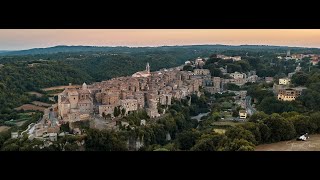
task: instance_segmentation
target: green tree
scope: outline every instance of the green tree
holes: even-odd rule
[[[117,117],[119,116],[121,112],[120,113],[120,108],[118,107],[114,107],[114,116]]]
[[[65,123],[60,126],[60,131],[65,132],[70,132],[69,122],[67,122]]]
[[[190,65],[185,65],[183,68],[184,71],[193,71],[193,67]]]
[[[298,86],[305,86],[307,84],[308,80],[308,75],[302,72],[297,72],[299,73],[296,73],[292,76],[291,81],[292,83]]]
[[[126,111],[125,107],[124,109],[123,107],[121,110],[121,115],[124,116]]]
[[[230,151],[254,151],[254,146],[255,148],[254,144],[244,139],[235,139],[231,141],[226,145],[225,150]]]
[[[227,139],[226,138],[226,136],[222,134],[208,134],[210,135],[205,135],[201,136],[199,140],[196,143],[191,149],[191,151],[218,151],[223,145],[223,140]]]
[[[257,122],[262,121],[268,117],[268,115],[263,112],[259,111],[260,112],[255,113],[250,117],[248,121],[251,122]]]
[[[258,123],[260,133],[261,135],[261,141],[259,142],[264,143],[268,143],[270,141],[271,131],[269,127],[261,122]]]
[[[262,143],[262,139],[259,125],[258,123],[248,122],[246,123],[241,125],[243,128],[251,132],[254,136],[256,143],[255,143],[256,145]]]
[[[315,131],[316,133],[320,133],[320,117],[319,119],[320,115],[320,112],[316,112],[311,114],[310,115],[310,121],[314,124],[315,124],[316,129]]]
[[[253,134],[248,130],[247,130],[240,126],[236,126],[234,127],[233,127],[227,130],[225,134],[228,138],[232,140],[237,139],[243,139],[255,144],[256,144],[256,140]]]
[[[271,131],[270,140],[272,142],[278,142],[280,141],[293,139],[295,137],[296,133],[294,126],[291,122],[285,119],[278,114],[274,113],[266,119],[264,121],[265,124],[269,127]]]
[[[183,131],[183,132],[178,134],[177,137],[177,142],[179,146],[179,149],[184,150],[190,150],[196,143],[196,142],[200,136],[200,133],[197,131],[189,130],[187,131]]]
[[[301,135],[307,133],[311,134],[315,132],[317,128],[316,124],[313,123],[310,119],[310,117],[301,115],[295,115],[297,116],[290,117],[289,116],[288,121],[291,121],[293,124],[297,134]]]
[[[126,151],[127,149],[126,142],[125,138],[121,136],[117,133],[113,131],[105,130],[102,131],[94,129],[90,129],[87,131],[86,142],[85,146],[87,151]]]

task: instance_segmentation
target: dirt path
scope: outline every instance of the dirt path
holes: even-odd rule
[[[276,143],[260,145],[255,148],[255,151],[320,151],[320,134],[315,134],[317,135],[310,135],[310,137],[308,140],[304,141],[295,141],[297,140],[284,141]]]
[[[64,89],[68,87],[71,88],[78,88],[82,86],[80,85],[73,85],[69,86],[58,86],[46,88],[41,89],[44,91],[54,90],[59,89]]]

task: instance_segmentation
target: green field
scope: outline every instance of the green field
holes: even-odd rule
[[[5,125],[10,126],[16,126],[20,127],[21,126],[27,121],[31,119],[32,119],[32,113],[19,113],[18,116],[18,118],[13,120],[7,121],[3,124]]]
[[[214,132],[221,134],[224,134],[226,131],[226,129],[220,129],[216,128],[218,129],[214,129],[213,128]]]

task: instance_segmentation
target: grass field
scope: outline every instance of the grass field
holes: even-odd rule
[[[221,134],[224,134],[226,131],[226,129],[214,129],[214,132]]]
[[[295,141],[297,140],[284,141],[275,143],[259,145],[255,148],[255,151],[320,151],[320,134],[315,134],[317,135],[310,135],[310,138],[305,141]]]
[[[31,104],[25,104],[19,107],[15,108],[15,110],[21,110],[22,109],[26,111],[27,110],[40,111],[44,112],[43,111],[47,108],[38,106]]]
[[[52,104],[45,103],[38,101],[34,101],[31,103],[37,106],[50,107],[51,105]]]

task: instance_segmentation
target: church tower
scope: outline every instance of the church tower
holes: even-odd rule
[[[287,57],[291,56],[290,55],[290,50],[288,50],[287,53]]]
[[[146,68],[146,72],[149,73],[150,73],[150,68],[149,63],[147,63]]]
[[[82,89],[85,90],[87,89],[87,84],[84,82],[82,86]]]

